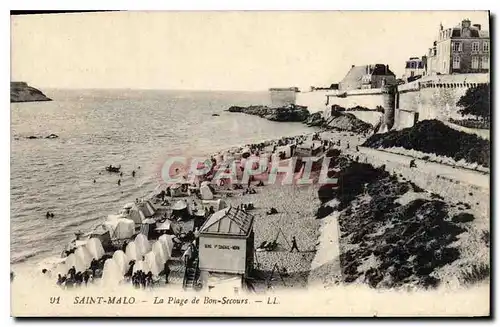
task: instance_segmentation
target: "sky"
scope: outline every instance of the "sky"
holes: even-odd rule
[[[483,29],[489,29],[487,11],[451,11],[382,11],[250,12],[159,12],[82,13],[16,16],[11,17],[11,81],[23,81],[40,88],[114,88],[151,89],[236,90],[258,91],[273,87],[297,86],[304,90],[310,86],[326,86],[340,81],[352,65],[375,64],[387,64],[399,78],[404,72],[405,62],[409,57],[425,55],[437,34],[440,22],[445,28],[457,25],[462,19],[467,18],[474,24],[481,24]]]

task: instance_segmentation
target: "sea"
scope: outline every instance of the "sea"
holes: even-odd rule
[[[71,89],[43,89],[44,93],[54,101],[46,102],[12,103],[11,108],[11,266],[15,267],[27,263],[33,263],[49,257],[59,257],[62,250],[78,231],[86,231],[98,225],[110,214],[116,213],[124,204],[151,193],[161,181],[159,175],[163,163],[171,154],[206,155],[229,147],[281,137],[308,133],[314,130],[300,123],[283,123],[273,122],[254,116],[224,111],[232,105],[270,105],[270,95],[266,92],[218,92],[200,91]],[[123,177],[105,171],[105,167],[111,165],[121,165]],[[57,134],[59,138],[45,139],[49,134]],[[45,219],[48,211],[54,214],[53,218]],[[29,135],[40,138],[28,139]],[[137,171],[133,178],[132,171]]]

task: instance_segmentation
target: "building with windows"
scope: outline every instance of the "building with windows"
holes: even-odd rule
[[[470,20],[464,19],[460,24],[452,28],[444,29],[442,25],[440,26],[437,40],[433,42],[433,47],[429,49],[427,56],[426,75],[454,74],[459,73],[487,73],[490,69],[490,43],[489,30],[481,30],[481,25],[477,24],[472,25]]]
[[[390,70],[388,65],[380,64],[357,66],[353,65],[347,74],[339,84],[339,90],[343,91],[361,89],[376,89],[380,88],[384,85],[395,84],[396,80],[395,74]]]
[[[409,58],[406,62],[405,70],[405,74],[403,76],[403,80],[406,82],[410,82],[421,77],[426,74],[425,69],[427,60],[427,56],[423,56],[422,58],[417,57],[413,57]]]

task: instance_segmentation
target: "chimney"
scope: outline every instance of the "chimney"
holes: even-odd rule
[[[351,68],[354,68],[355,66],[356,65],[352,65]]]
[[[386,65],[386,67],[385,74],[388,75],[389,69],[389,65]]]
[[[475,26],[480,32],[481,28],[481,25],[479,24],[473,24],[474,28]]]

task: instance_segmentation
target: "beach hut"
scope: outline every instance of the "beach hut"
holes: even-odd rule
[[[140,253],[140,252],[135,242],[130,242],[126,247],[126,252],[125,250],[126,255],[129,260],[138,260],[142,258],[143,253]]]
[[[122,271],[122,276],[127,272],[129,265],[130,260],[127,256],[122,250],[117,250],[119,251],[115,251],[112,258],[120,269],[121,273]]]
[[[124,275],[122,271],[118,265],[113,259],[110,258],[105,261],[103,271],[102,278],[102,282],[103,286],[112,286],[117,285],[124,279]]]
[[[253,267],[254,251],[254,234],[253,229],[254,217],[247,213],[234,207],[228,207],[213,214],[204,224],[200,230],[199,243],[199,268],[201,272],[201,279],[204,285],[212,273],[222,273],[241,278],[246,277]]]
[[[85,246],[92,258],[97,260],[101,258],[105,253],[105,252],[100,240],[97,238],[90,238],[86,244]]]
[[[134,242],[136,244],[138,251],[142,255],[146,254],[147,252],[151,251],[151,245],[147,238],[144,234],[138,234],[135,239]]]

